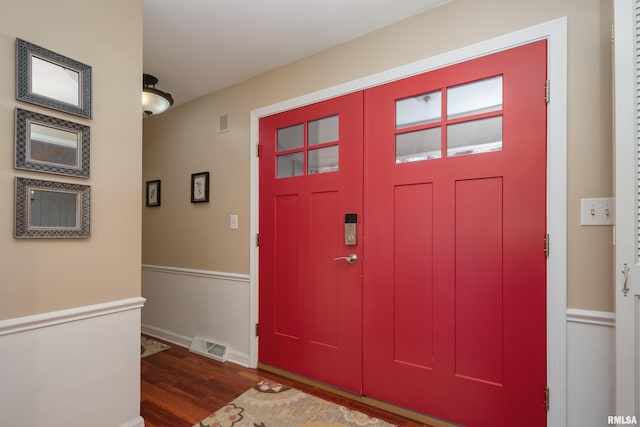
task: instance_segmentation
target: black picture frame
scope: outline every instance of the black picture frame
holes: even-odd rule
[[[161,181],[159,180],[146,181],[146,207],[157,207],[161,206]]]
[[[195,173],[191,175],[191,203],[209,203],[209,179],[210,175],[209,172],[201,172],[199,173]]]

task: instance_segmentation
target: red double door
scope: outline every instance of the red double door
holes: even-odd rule
[[[546,226],[546,42],[542,41],[261,119],[260,129],[259,361],[270,365],[376,399],[467,426],[546,426],[544,399],[546,381],[546,259],[544,249]]]

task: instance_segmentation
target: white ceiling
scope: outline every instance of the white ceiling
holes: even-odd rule
[[[409,17],[444,3],[450,0],[144,0],[144,72],[156,76],[159,80],[157,88],[172,94],[176,105],[181,104],[302,58],[350,39]]]

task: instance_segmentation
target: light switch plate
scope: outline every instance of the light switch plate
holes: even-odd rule
[[[587,199],[581,199],[581,225],[589,226],[592,225],[615,225],[615,207],[614,198],[589,198]]]
[[[230,217],[230,229],[234,230],[237,229],[238,229],[238,215],[236,214],[231,214]]]

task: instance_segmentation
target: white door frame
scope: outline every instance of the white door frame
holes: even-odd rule
[[[637,199],[638,177],[637,173],[638,151],[636,104],[637,89],[636,85],[635,40],[635,0],[614,0],[615,41],[614,46],[614,91],[615,177],[616,213],[615,277],[616,287],[616,373],[615,414],[621,416],[640,416],[639,411],[640,388],[639,379],[640,358],[638,336],[638,317],[640,313],[640,281],[638,277],[640,270],[638,255]],[[630,289],[626,297],[621,291],[626,282],[622,273],[625,264],[629,267],[627,284]]]
[[[548,40],[548,77],[550,81],[550,102],[548,106],[547,153],[547,229],[550,235],[550,251],[547,263],[547,383],[550,389],[550,407],[548,418],[548,427],[566,427],[567,383],[567,327],[566,323],[567,259],[567,59],[567,18],[564,17],[482,42],[323,90],[253,110],[250,117],[251,159],[250,254],[250,326],[258,322],[258,249],[256,245],[256,236],[259,230],[258,217],[258,168],[257,149],[260,118],[349,93],[430,71],[543,39]],[[250,367],[256,367],[258,360],[258,344],[255,330],[250,330]],[[541,96],[545,91],[541,87]]]

